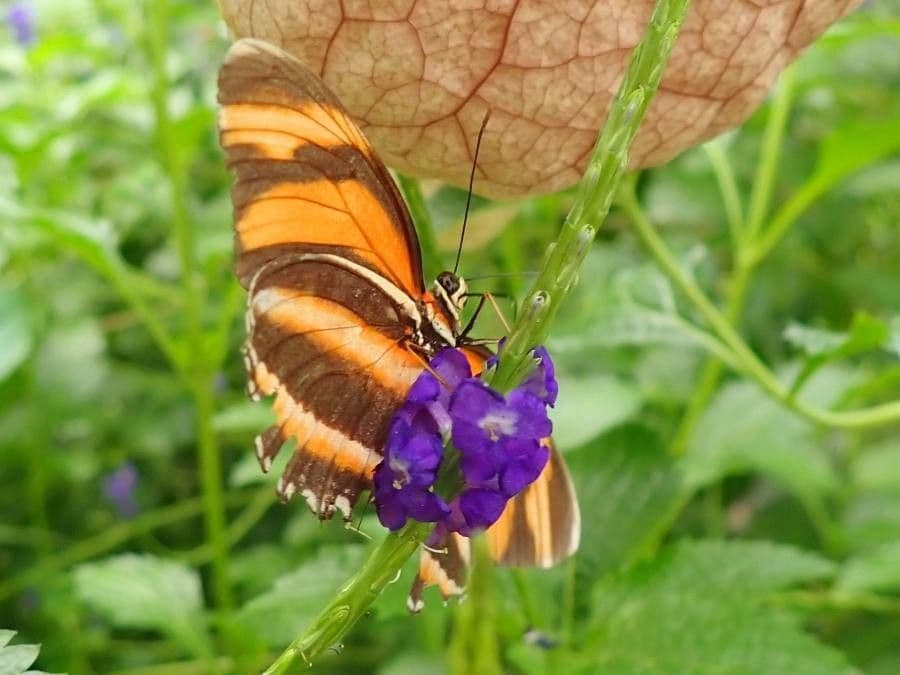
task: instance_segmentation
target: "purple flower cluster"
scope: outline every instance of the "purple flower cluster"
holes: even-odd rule
[[[446,349],[437,354],[413,385],[404,404],[392,420],[383,460],[376,468],[374,476],[374,502],[381,523],[393,531],[400,528],[409,520],[439,523],[437,530],[457,532],[466,535],[488,527],[500,517],[508,499],[516,495],[539,476],[549,458],[549,449],[540,442],[551,434],[551,423],[547,415],[547,405],[554,405],[558,391],[552,362],[544,347],[532,351],[537,365],[523,384],[504,396],[473,375],[467,358],[457,349]],[[459,467],[462,490],[448,504],[433,488],[444,459],[444,444],[448,438],[459,453]],[[491,358],[488,368],[497,361]]]

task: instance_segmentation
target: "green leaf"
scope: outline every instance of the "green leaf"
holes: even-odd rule
[[[834,491],[838,484],[834,469],[824,452],[819,448],[811,425],[772,400],[753,383],[740,381],[727,384],[719,391],[696,426],[689,443],[689,450],[682,462],[686,483],[695,490],[716,482],[726,476],[750,472],[759,472],[776,480],[803,499],[817,500]],[[843,385],[824,370],[809,387],[818,396],[825,397]]]
[[[890,329],[885,322],[864,312],[859,312],[854,316],[849,332],[843,333],[812,328],[795,323],[788,326],[784,333],[784,339],[803,350],[809,357],[792,385],[792,391],[797,392],[804,383],[820,368],[827,363],[849,358],[864,353],[879,349],[889,349]]]
[[[864,312],[859,312],[854,317],[848,333],[842,333],[807,327],[796,323],[789,325],[784,334],[785,340],[800,348],[810,357],[844,358],[886,346],[890,333],[888,326],[885,322]]]
[[[576,447],[590,440],[602,432],[620,424],[634,416],[640,408],[641,400],[640,394],[635,386],[615,376],[604,374],[577,375],[560,369],[558,376],[560,387],[559,398],[555,407],[550,410],[550,416],[553,422],[553,437],[557,445],[562,448]]]
[[[855,592],[878,591],[892,591],[900,589],[900,540],[884,545],[850,559],[845,565],[838,579],[837,586],[839,590]]]
[[[881,120],[871,120],[867,119],[851,122],[840,127],[826,137],[820,147],[819,157],[812,181],[830,186],[846,176],[870,164],[890,155],[900,147],[900,118],[890,118]]]
[[[192,653],[206,655],[212,653],[204,615],[201,583],[197,572],[184,564],[150,555],[125,554],[96,562],[80,565],[74,572],[76,591],[80,600],[115,626],[122,628],[155,630],[173,637]]]
[[[708,541],[679,543],[657,558],[595,588],[594,597],[596,610],[591,641],[597,652],[591,672],[601,675],[670,675],[675,672],[696,675],[757,675],[761,673],[790,673],[794,675],[836,675],[854,672],[840,654],[802,631],[799,617],[764,601],[774,591],[826,579],[833,573],[833,565],[823,558],[791,548],[764,543]]]
[[[39,654],[40,645],[8,645],[17,632],[9,630],[0,630],[0,675],[47,675],[42,671],[29,670],[30,666],[35,662]]]
[[[582,448],[565,455],[572,472],[582,512],[582,535],[577,561],[578,578],[589,586],[603,575],[621,565],[630,562],[655,540],[663,525],[668,523],[681,499],[680,479],[672,459],[663,451],[661,440],[644,428],[636,425],[624,425],[598,438]]]
[[[341,546],[325,548],[294,571],[277,579],[271,589],[252,599],[241,608],[236,619],[249,630],[254,631],[268,646],[277,647],[286,645],[311,621],[334,593],[362,563],[365,550],[364,546]]]
[[[0,346],[0,382],[4,379],[20,365],[27,357],[32,347],[32,337],[26,309],[27,303],[22,293],[16,289],[0,287]]]

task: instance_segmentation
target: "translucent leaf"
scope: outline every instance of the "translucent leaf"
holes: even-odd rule
[[[577,560],[578,577],[588,585],[616,567],[633,559],[654,538],[662,524],[668,522],[673,508],[680,500],[681,488],[678,475],[673,462],[663,450],[660,440],[653,434],[638,425],[625,425],[596,439],[588,445],[565,455],[573,474],[582,511],[582,538]]]
[[[593,640],[597,650],[591,672],[601,675],[669,675],[673,673],[751,675],[762,673],[790,673],[794,675],[841,675],[853,672],[841,655],[802,631],[799,617],[764,601],[772,592],[792,586],[822,580],[833,574],[833,565],[823,558],[786,547],[763,543],[715,542],[682,542],[655,559],[597,587],[594,594],[595,607]]]
[[[26,359],[32,347],[32,337],[26,309],[27,304],[21,292],[13,289],[0,287],[0,346],[0,380],[2,380],[14,370]]]
[[[168,634],[180,641],[191,653],[209,653],[210,649],[203,611],[203,602],[200,578],[196,571],[181,563],[148,555],[125,554],[101,561],[80,565],[74,572],[76,590],[80,600],[116,627],[154,630]]]
[[[270,646],[282,646],[290,642],[315,616],[333,595],[335,591],[361,564],[364,553],[364,546],[341,546],[323,549],[318,555],[302,564],[296,571],[278,578],[271,589],[252,599],[242,607],[237,616],[240,623],[257,634]]]

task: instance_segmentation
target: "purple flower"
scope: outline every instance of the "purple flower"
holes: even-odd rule
[[[7,12],[7,20],[14,38],[17,43],[22,46],[30,46],[36,39],[34,24],[34,12],[32,7],[28,4],[24,2],[17,2],[10,6]]]
[[[117,469],[103,478],[103,492],[107,499],[114,507],[119,516],[124,519],[129,519],[135,516],[138,510],[134,495],[138,479],[137,470],[131,462],[125,462]]]
[[[558,383],[555,377],[555,367],[545,347],[539,346],[530,352],[536,361],[535,367],[519,388],[532,394],[549,406],[554,407],[558,394]]]
[[[382,524],[389,529],[396,530],[404,526],[409,518],[422,522],[436,522],[447,514],[448,508],[442,499],[430,490],[436,479],[443,453],[443,442],[438,425],[425,406],[408,401],[396,414],[389,431],[383,461],[376,467],[373,479],[373,493],[377,514]]]
[[[473,377],[468,360],[463,353],[458,350],[449,348],[441,351],[430,361],[429,368],[419,376],[407,395],[407,402],[420,405],[427,409],[438,425],[442,435],[449,436],[451,422],[448,411],[452,393],[463,380]]]
[[[552,361],[544,348],[533,350],[536,367],[523,384],[504,396],[473,375],[467,358],[460,350],[446,349],[435,356],[410,389],[405,402],[392,419],[382,462],[375,469],[373,492],[377,512],[382,524],[392,530],[402,528],[410,518],[422,522],[437,522],[435,536],[457,531],[465,536],[487,528],[500,517],[508,499],[516,495],[539,476],[549,458],[549,449],[541,442],[550,435],[552,426],[547,415],[547,406],[555,402],[558,390]],[[448,503],[433,491],[443,459],[444,443],[450,437],[459,455],[459,475],[454,482],[463,489]]]

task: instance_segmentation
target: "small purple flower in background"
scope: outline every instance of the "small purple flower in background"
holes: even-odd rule
[[[445,349],[435,356],[413,385],[404,404],[394,417],[388,436],[383,460],[375,470],[373,494],[377,512],[382,524],[392,530],[403,527],[408,519],[438,523],[432,538],[438,540],[450,531],[468,536],[491,525],[500,517],[508,500],[537,479],[549,459],[549,449],[541,441],[550,435],[552,427],[546,407],[555,403],[558,391],[553,364],[546,350],[540,346],[532,352],[537,365],[523,384],[504,396],[473,375],[464,353],[454,349]],[[464,489],[448,504],[433,491],[448,437],[460,454],[459,468]]]
[[[6,17],[11,31],[16,42],[22,46],[29,46],[35,42],[36,38],[34,23],[35,23],[34,9],[27,2],[16,2],[9,7]]]
[[[121,518],[128,519],[134,517],[138,510],[137,504],[134,497],[134,492],[138,479],[137,470],[131,462],[125,462],[117,469],[103,478],[103,493]]]

